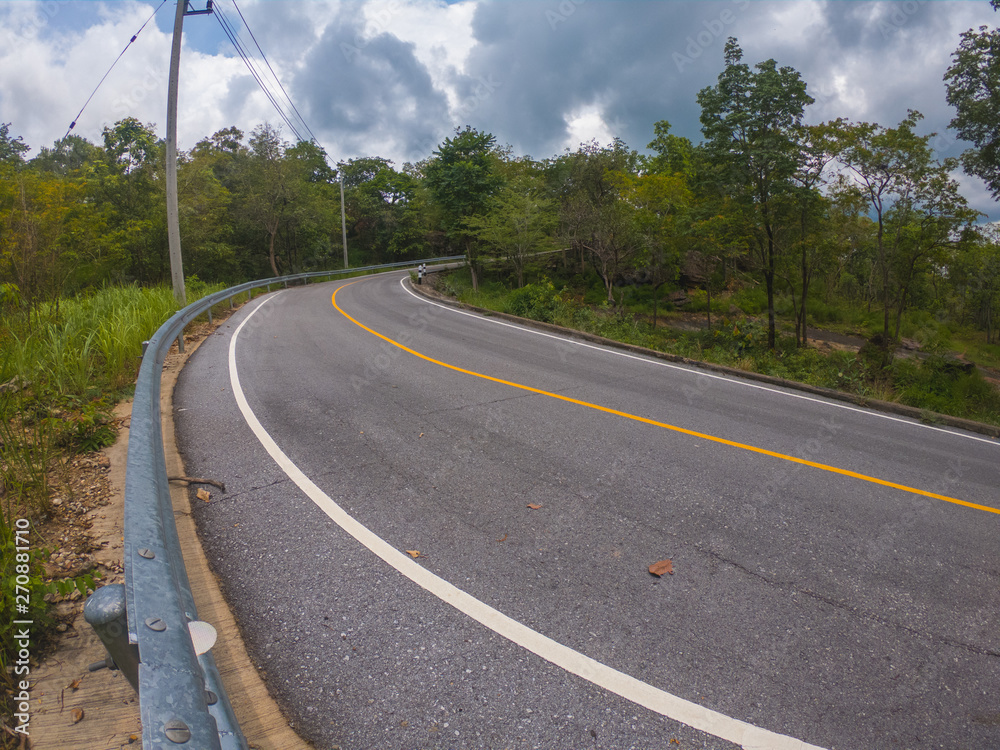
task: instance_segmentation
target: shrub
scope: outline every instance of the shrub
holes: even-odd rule
[[[527,285],[510,293],[507,297],[504,311],[510,314],[545,322],[553,322],[557,312],[563,304],[561,297],[551,282],[543,279],[540,283]]]

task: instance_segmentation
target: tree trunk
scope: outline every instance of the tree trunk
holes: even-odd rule
[[[274,232],[270,232],[269,253],[269,260],[272,271],[275,277],[279,276],[279,274],[276,263],[275,246],[275,241],[277,230],[276,228]]]

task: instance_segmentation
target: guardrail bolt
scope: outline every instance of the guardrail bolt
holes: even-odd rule
[[[206,690],[206,701],[208,706],[215,705],[219,699],[217,694],[210,690]]]
[[[167,625],[162,619],[155,617],[151,617],[144,621],[147,627],[156,632],[161,632],[167,630]]]
[[[187,725],[182,720],[176,719],[172,719],[164,724],[164,733],[167,738],[174,743],[181,744],[188,742],[191,737],[191,732]]]
[[[137,551],[140,556],[146,559],[155,559],[155,553],[151,550],[147,548],[142,548]]]

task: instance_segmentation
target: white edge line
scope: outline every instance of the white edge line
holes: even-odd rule
[[[236,365],[236,343],[242,328],[272,297],[267,297],[235,330],[230,343],[228,360],[231,385],[237,404],[246,422],[267,452],[290,479],[332,520],[364,546],[404,576],[464,614],[507,639],[555,665],[602,688],[664,716],[741,746],[746,750],[824,750],[817,746],[743,722],[666,692],[584,655],[522,624],[479,600],[423,567],[378,536],[351,516],[316,485],[289,459],[263,427],[250,407],[241,386]]]
[[[696,367],[679,365],[584,342],[564,336],[549,333],[521,325],[511,323],[439,303],[417,294],[407,287],[404,276],[400,281],[401,287],[409,294],[421,302],[455,313],[491,323],[593,350],[687,373],[695,376],[721,380],[729,383],[845,410],[868,416],[896,422],[949,435],[981,442],[995,446],[1000,446],[1000,441],[963,432],[959,432],[883,413],[746,381],[735,378],[700,370]]]

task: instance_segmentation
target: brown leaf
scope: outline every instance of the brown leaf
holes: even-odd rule
[[[419,558],[421,556],[421,552],[416,550],[406,550],[406,553],[415,559]]]
[[[81,678],[78,678],[73,681],[66,687],[74,691],[79,689],[81,682]]]
[[[84,717],[84,713],[83,709],[77,708],[72,711],[72,723],[75,724],[80,722]]]
[[[535,510],[539,509],[543,506],[542,505],[529,503],[528,505],[527,503],[527,508]]]
[[[209,502],[211,497],[211,493],[203,488],[197,490],[196,496],[199,500],[203,500],[205,502]]]
[[[665,574],[673,575],[672,561],[669,559],[662,560],[655,563],[648,568],[650,574],[660,577]]]

